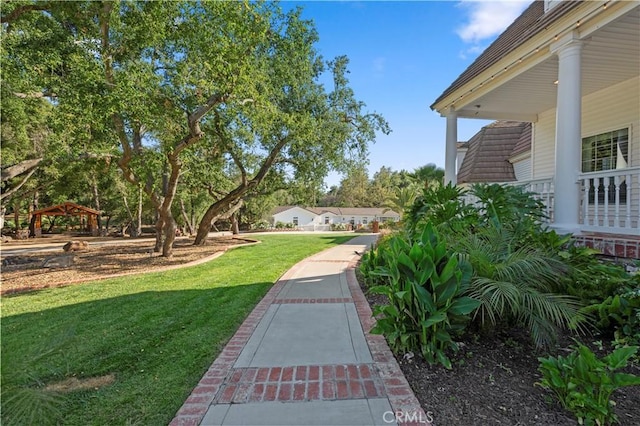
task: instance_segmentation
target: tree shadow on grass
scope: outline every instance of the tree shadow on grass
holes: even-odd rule
[[[2,424],[25,424],[24,419],[38,424],[88,424],[121,424],[126,423],[167,424],[206,370],[244,319],[269,289],[272,283],[263,282],[250,284],[201,290],[149,291],[4,317],[1,324],[2,340]],[[47,385],[72,377],[83,378],[104,376],[110,374],[115,375],[115,383],[100,388],[67,393],[62,396],[42,391]]]

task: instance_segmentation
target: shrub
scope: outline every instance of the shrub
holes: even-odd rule
[[[405,215],[406,226],[408,231],[414,233],[419,233],[426,223],[430,223],[438,228],[445,228],[449,230],[460,231],[464,230],[467,232],[475,226],[478,222],[477,210],[471,206],[465,204],[462,200],[462,196],[465,192],[460,188],[450,185],[444,186],[424,187],[422,194],[418,196]]]
[[[365,285],[369,287],[379,285],[385,284],[388,282],[387,278],[373,272],[380,267],[385,267],[384,259],[386,258],[378,252],[388,250],[389,242],[392,234],[388,234],[380,237],[377,242],[376,247],[372,246],[370,250],[366,251],[362,256],[359,268],[363,278]]]
[[[482,326],[495,325],[500,321],[512,325],[517,325],[528,330],[537,347],[547,346],[555,341],[558,327],[576,328],[586,319],[580,311],[581,305],[576,297],[553,293],[555,282],[568,272],[566,266],[555,257],[535,247],[519,247],[518,237],[511,231],[488,226],[471,235],[461,236],[457,243],[457,249],[466,255],[473,268],[473,275],[467,294],[481,301],[481,305],[474,317]]]
[[[638,347],[629,347],[619,348],[600,360],[585,346],[580,344],[566,357],[560,357],[539,358],[540,364],[539,370],[544,375],[540,385],[545,388],[553,391],[562,405],[576,416],[580,424],[591,425],[595,424],[600,425],[610,424],[617,421],[613,408],[614,403],[611,399],[611,394],[620,387],[634,385],[640,385],[640,377],[631,374],[619,373],[615,371],[626,366],[628,361],[637,351]]]
[[[579,298],[586,304],[593,304],[601,302],[609,297],[620,293],[622,289],[631,286],[632,277],[627,273],[622,265],[618,265],[611,262],[598,259],[599,251],[586,247],[582,247],[568,244],[566,248],[559,250],[559,255],[570,268],[570,273],[561,291]]]
[[[636,345],[640,344],[640,288],[628,289],[621,294],[607,297],[603,302],[591,305],[583,309],[586,313],[595,315],[596,320],[596,325],[602,332],[612,332],[617,345]]]
[[[376,269],[368,273],[386,278],[387,283],[369,288],[369,292],[386,295],[390,304],[375,307],[374,314],[381,315],[371,333],[384,334],[395,353],[419,350],[429,363],[440,363],[451,369],[451,363],[445,351],[449,349],[457,350],[457,346],[452,338],[452,334],[463,329],[470,313],[479,306],[479,301],[463,295],[469,283],[471,271],[467,263],[459,260],[453,253],[447,250],[445,245],[432,225],[428,223],[419,237],[414,242],[396,234],[389,239],[388,245],[379,247],[375,256]]]
[[[278,229],[284,229],[285,227],[285,223],[284,223],[280,221],[278,221],[277,223],[276,221],[275,228]]]
[[[331,231],[345,231],[347,228],[346,224],[340,223],[335,223],[330,225],[332,226],[330,227]]]
[[[536,230],[540,228],[541,223],[546,217],[544,204],[536,198],[534,193],[525,191],[523,187],[517,186],[494,184],[474,184],[471,189],[471,194],[477,197],[479,207],[482,213],[483,222],[499,228],[506,227],[514,231],[520,228],[525,231]]]
[[[265,230],[270,228],[270,224],[268,221],[264,220],[261,220],[253,224],[253,229],[261,230]]]

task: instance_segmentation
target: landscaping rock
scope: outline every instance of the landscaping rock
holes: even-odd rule
[[[63,246],[63,250],[66,252],[75,251],[79,251],[88,250],[89,246],[87,241],[70,241]]]

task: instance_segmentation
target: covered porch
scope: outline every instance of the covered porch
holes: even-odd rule
[[[446,182],[456,183],[457,120],[461,118],[473,118],[532,122],[532,141],[529,177],[510,184],[524,185],[526,189],[537,194],[545,204],[551,225],[560,232],[589,237],[595,233],[637,240],[640,235],[640,7],[637,2],[613,1],[559,2],[554,8],[547,8],[544,2],[535,2],[430,106],[447,119],[445,171]]]
[[[583,173],[578,175],[579,204],[578,219],[579,230],[583,233],[601,233],[627,235],[640,237],[640,167],[631,167],[623,169],[599,172]],[[545,204],[547,215],[551,224],[555,223],[556,197],[554,178],[513,182],[509,184],[522,186],[528,191],[537,194],[537,198]]]

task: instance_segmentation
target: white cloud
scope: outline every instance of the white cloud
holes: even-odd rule
[[[500,1],[490,0],[486,1],[482,0],[463,0],[458,5],[465,10],[466,18],[467,22],[455,31],[463,41],[467,43],[479,44],[479,42],[498,35],[512,23],[531,2],[531,0],[504,0]]]

